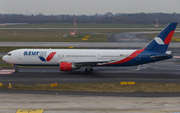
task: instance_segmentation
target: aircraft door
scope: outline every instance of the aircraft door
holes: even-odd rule
[[[99,60],[101,59],[101,55],[99,53],[97,56],[98,61]]]
[[[22,53],[20,52],[18,52],[17,56],[18,60],[21,60],[22,58]]]

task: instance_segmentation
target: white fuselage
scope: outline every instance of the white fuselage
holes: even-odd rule
[[[17,50],[16,50],[9,52],[12,55],[6,55],[3,60],[4,60],[11,64],[24,65],[59,65],[60,62],[82,62],[95,62],[108,61],[115,62],[123,59],[127,57],[135,51],[137,50],[120,50],[102,49],[98,50],[94,49],[19,49]],[[56,52],[54,56],[49,61],[41,59],[42,58],[46,59],[49,55],[49,54],[53,52]]]

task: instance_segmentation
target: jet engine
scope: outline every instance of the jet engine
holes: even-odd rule
[[[81,69],[80,68],[79,66],[75,66],[73,63],[65,62],[61,62],[60,65],[60,71],[69,71],[77,69]]]

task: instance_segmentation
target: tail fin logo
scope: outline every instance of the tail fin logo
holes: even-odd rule
[[[174,32],[174,31],[175,30],[171,31],[165,39],[163,42],[162,38],[158,37],[155,37],[155,40],[157,44],[161,45],[165,45],[166,43],[166,45],[170,43],[172,37]]]
[[[173,31],[171,31],[165,39],[164,42],[166,45],[169,44],[174,33],[174,29]]]
[[[165,45],[164,41],[159,37],[155,37],[156,44],[157,43],[160,45]]]
[[[54,56],[56,53],[57,52],[51,52],[46,59],[42,56],[39,56],[39,59],[42,61],[47,62],[51,61]]]

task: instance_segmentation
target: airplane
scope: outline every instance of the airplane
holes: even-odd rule
[[[79,69],[82,67],[86,67],[85,69],[85,73],[93,73],[93,67],[98,66],[132,66],[150,63],[163,60],[172,58],[173,56],[171,53],[171,51],[167,51],[170,42],[174,32],[177,25],[177,23],[171,23],[158,34],[145,48],[137,50],[121,49],[19,49],[8,52],[2,59],[6,62],[13,65],[15,69],[15,72],[18,72],[18,66],[59,66],[60,71],[69,71],[77,69]]]

